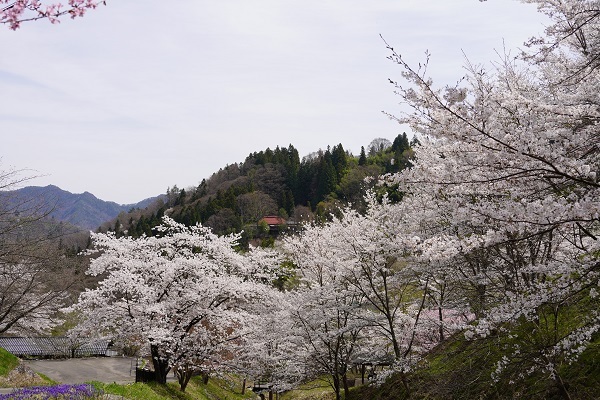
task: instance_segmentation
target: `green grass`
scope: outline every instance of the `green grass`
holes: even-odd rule
[[[325,380],[321,379],[304,384],[293,390],[283,393],[280,397],[281,400],[331,400],[336,398],[333,390]]]
[[[248,388],[243,396],[241,393],[241,381],[232,376],[225,379],[211,378],[206,386],[200,378],[193,378],[188,385],[184,393],[181,392],[177,383],[169,383],[166,385],[162,385],[154,383],[134,383],[125,385],[115,384],[106,384],[99,382],[91,382],[95,387],[104,391],[105,393],[112,394],[133,400],[168,400],[172,399],[185,400],[233,400],[256,399],[255,395]]]
[[[244,395],[241,394],[242,381],[233,376],[229,376],[223,379],[211,378],[206,386],[199,378],[193,378],[186,389],[185,393],[180,392],[178,383],[169,383],[165,386],[154,383],[135,383],[126,385],[114,384],[106,384],[99,382],[90,382],[97,388],[102,390],[106,393],[124,397],[133,400],[172,400],[243,400],[256,399],[257,395],[247,388]],[[280,400],[329,400],[334,399],[333,392],[329,386],[322,382],[314,382],[305,385],[295,390],[280,395]]]
[[[44,381],[46,385],[56,385],[61,383],[56,381],[55,381],[44,374],[37,372],[36,374]]]
[[[19,359],[15,356],[4,349],[0,347],[0,376],[5,376],[13,369],[19,365]]]
[[[170,387],[165,387],[152,383],[145,384],[143,383],[136,383],[125,385],[117,384],[115,383],[107,384],[99,382],[90,382],[98,389],[100,389],[106,393],[121,396],[128,399],[137,399],[160,400],[175,398],[176,399],[182,397],[171,397],[175,394],[175,389]]]
[[[214,399],[225,400],[232,400],[255,399],[256,396],[250,389],[246,388],[244,396],[241,394],[242,388],[242,381],[234,376],[228,376],[225,378],[210,378],[207,385],[203,384],[200,377],[193,378],[185,391],[194,395],[193,399],[205,399],[210,400]]]

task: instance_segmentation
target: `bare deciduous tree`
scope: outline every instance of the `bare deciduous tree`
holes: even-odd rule
[[[16,198],[13,192],[8,191],[28,182],[32,177],[23,177],[24,171],[9,169],[0,172],[0,333],[23,333],[33,331],[40,331],[51,327],[55,322],[54,317],[58,310],[64,306],[76,281],[76,269],[70,265],[76,261],[63,257],[57,241],[63,234],[60,229],[53,229],[46,218],[52,210],[51,206],[33,200]]]

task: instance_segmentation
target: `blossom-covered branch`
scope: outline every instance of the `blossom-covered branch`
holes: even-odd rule
[[[53,24],[59,23],[61,17],[68,16],[72,18],[81,17],[90,9],[94,9],[101,4],[106,4],[105,0],[101,1],[93,0],[68,0],[68,5],[66,6],[60,3],[38,0],[0,0],[0,23],[8,25],[10,29],[15,30],[19,28],[23,22],[47,19]]]

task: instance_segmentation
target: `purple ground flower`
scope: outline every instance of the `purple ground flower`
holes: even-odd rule
[[[89,384],[79,384],[73,385],[61,384],[63,385],[33,387],[18,389],[9,394],[0,395],[0,400],[23,400],[27,399],[34,400],[84,400],[98,398],[102,393]]]

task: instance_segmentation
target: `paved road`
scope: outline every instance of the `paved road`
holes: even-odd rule
[[[131,383],[135,381],[135,367],[136,359],[124,357],[101,357],[97,358],[82,358],[59,360],[47,360],[23,361],[36,372],[44,374],[53,380],[62,383],[71,384],[82,383],[93,380],[108,383]]]

